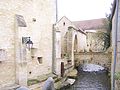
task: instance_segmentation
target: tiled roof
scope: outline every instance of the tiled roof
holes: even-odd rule
[[[104,23],[106,19],[105,18],[101,18],[99,19],[95,19],[82,21],[73,21],[74,24],[78,27],[82,28],[84,30],[99,29],[104,28]]]

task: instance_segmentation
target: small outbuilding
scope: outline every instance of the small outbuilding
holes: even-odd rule
[[[60,74],[61,70],[60,72],[61,68],[62,68],[60,63],[63,62],[64,62],[65,71],[64,73],[68,72],[70,67],[73,68],[74,66],[74,53],[79,52],[84,52],[86,49],[86,34],[82,29],[75,26],[73,22],[71,22],[68,18],[64,16],[65,17],[63,17],[56,23],[54,27],[55,33],[56,34],[55,37],[56,37],[55,42],[55,47],[56,47],[55,49],[56,53],[55,51],[56,55],[55,53],[56,57],[55,55],[56,59],[55,65],[56,69],[55,72],[60,75],[61,73]]]

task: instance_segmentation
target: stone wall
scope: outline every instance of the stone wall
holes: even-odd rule
[[[64,62],[65,68],[68,68],[71,66],[74,66],[74,52],[81,52],[81,51],[83,52],[85,50],[86,46],[86,34],[82,31],[77,28],[69,19],[64,16],[64,17],[61,18],[55,25],[56,36],[55,40],[55,44],[56,48],[55,48],[56,53],[55,68],[56,66],[55,70],[56,74],[60,75],[61,73],[61,62]],[[69,69],[66,69],[66,72],[64,73],[68,73]]]
[[[116,89],[114,90],[118,90],[119,85],[120,87],[119,83],[118,85],[114,82],[117,82],[114,77],[115,73],[119,73],[120,71],[120,47],[119,49],[120,45],[120,19],[119,21],[120,17],[120,1],[118,0],[119,3],[116,2],[118,1],[115,2],[116,1],[114,0],[114,1],[115,3],[114,3],[113,9],[115,5],[115,8],[113,14],[112,12],[113,16],[111,19],[112,19],[112,33],[111,31],[112,39],[112,62],[111,69],[112,67],[111,72],[111,82],[112,90],[113,90],[114,87]],[[118,5],[118,8],[117,6]],[[115,84],[117,85],[114,85]],[[115,4],[116,3],[116,5]]]
[[[75,65],[77,65],[77,66],[81,64],[90,63],[100,65],[104,67],[109,68],[110,71],[111,64],[112,54],[110,53],[100,53],[96,52],[92,53],[94,52],[88,52],[90,53],[87,52],[85,53],[75,53]]]
[[[65,43],[66,45],[67,43],[66,44],[67,40],[64,39],[71,39],[66,37],[70,35],[67,35],[74,31],[76,32],[74,33],[73,34],[77,33],[75,34],[77,35],[78,47],[78,51],[84,51],[84,50],[86,47],[86,36],[82,30],[81,31],[77,31],[80,29],[76,27],[69,19],[64,16],[65,17],[63,17],[57,22],[55,26],[56,30],[60,31],[61,35],[61,52],[62,54],[66,53],[65,49],[63,48],[67,48],[66,47]],[[71,42],[71,41],[67,41],[69,42]],[[71,44],[74,45],[74,44],[75,43]]]
[[[87,50],[87,43],[86,38],[87,40],[87,35],[85,34],[83,34],[79,32],[77,32],[77,40],[78,38],[77,42],[78,40],[77,44],[78,48],[77,46],[77,52],[85,52],[83,51]]]
[[[108,34],[106,29],[98,29],[94,31],[97,31],[95,32],[87,32],[87,51],[98,52],[102,52],[107,50],[105,49],[108,49],[110,41],[109,34],[109,32]],[[88,29],[88,31],[89,31],[89,30]]]
[[[1,70],[0,77],[0,88],[5,86],[6,85],[15,84],[15,83],[19,84],[24,85],[27,83],[25,80],[36,78],[38,78],[36,77],[43,74],[47,74],[52,72],[52,37],[53,33],[52,28],[53,30],[53,25],[56,21],[56,5],[55,0],[2,0],[0,3],[0,34],[1,32],[0,39],[0,50],[6,52],[6,56],[5,61],[3,57],[1,58],[0,59],[0,72]],[[33,47],[30,51],[23,45],[22,41],[22,37],[30,37],[33,42]],[[25,23],[23,23],[23,26],[19,25],[20,24],[16,18],[16,15],[19,15],[23,17],[18,20],[21,22],[25,21]],[[2,52],[4,54],[0,54],[1,55],[5,54]]]

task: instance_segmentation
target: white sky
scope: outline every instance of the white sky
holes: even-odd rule
[[[106,13],[110,13],[111,3],[114,1],[112,0],[58,0],[58,20],[63,16],[64,16],[68,17],[71,21],[77,21],[84,20],[93,19],[100,18],[104,18]]]

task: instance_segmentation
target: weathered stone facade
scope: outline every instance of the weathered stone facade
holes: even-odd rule
[[[52,72],[52,45],[53,25],[56,21],[56,0],[2,0],[0,3],[0,34],[1,32],[0,39],[0,73],[0,88],[5,87],[3,86],[14,84],[27,85],[27,83],[28,79],[32,79],[36,78],[41,75],[47,74]],[[30,37],[33,43],[33,48],[29,51],[23,43],[22,45],[22,37]],[[17,15],[22,17],[19,17],[19,21],[17,18]],[[22,24],[19,22],[23,22]]]
[[[102,66],[110,71],[111,69],[111,61],[112,57],[111,54],[113,53],[108,52],[110,53],[96,52],[87,52],[85,53],[75,53],[75,66],[81,65],[84,64],[89,64],[90,63]]]
[[[86,48],[86,35],[82,30],[82,29],[77,28],[69,19],[64,16],[64,17],[59,20],[56,24],[55,26],[56,38],[57,36],[56,41],[56,67],[55,65],[56,69],[57,70],[55,70],[58,75],[62,74],[60,73],[61,71],[61,62],[64,62],[65,68],[67,72],[67,68],[71,67],[72,69],[74,66],[74,52],[84,52]]]
[[[87,36],[87,52],[101,52],[106,51],[106,50],[109,46],[110,39],[109,36],[110,36],[109,34],[109,30],[108,26],[109,27],[108,23],[109,23],[107,19],[103,18],[101,18],[99,19],[88,20],[82,21],[75,21],[74,24],[78,27],[80,27],[86,32]]]
[[[87,32],[87,44],[88,48],[87,46],[87,51],[94,52],[103,52],[107,50],[109,46],[105,44],[110,43],[110,39],[108,34],[106,30],[101,29],[99,32],[98,30],[95,32]],[[104,32],[103,33],[103,31],[104,31]],[[105,31],[106,31],[106,32],[105,33]],[[105,39],[106,39],[106,40],[105,41]]]
[[[119,88],[118,88],[120,85],[120,84],[118,84],[114,83],[119,81],[120,83],[120,81],[115,79],[115,74],[120,72],[120,47],[119,49],[120,45],[120,19],[119,21],[120,17],[120,1],[118,0],[114,0],[113,5],[111,17],[112,25],[112,33],[111,31],[112,39],[112,58],[111,73],[111,85],[112,83],[111,87],[112,85],[112,90],[119,90]]]

